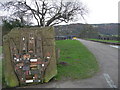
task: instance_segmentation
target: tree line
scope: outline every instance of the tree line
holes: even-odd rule
[[[84,19],[84,14],[85,16],[88,12],[88,10],[85,5],[81,2],[76,0],[72,1],[66,0],[57,0],[57,2],[52,0],[29,0],[29,2],[26,0],[12,0],[4,3],[0,3],[0,7],[5,11],[10,12],[10,15],[7,15],[4,19],[3,21],[3,25],[6,25],[6,23],[9,27],[9,24],[18,27],[30,26],[35,22],[31,22],[33,21],[33,18],[37,24],[38,27],[55,26],[54,25],[64,22],[67,23],[73,21],[77,21],[78,19],[78,17]],[[12,27],[11,25],[10,28]]]

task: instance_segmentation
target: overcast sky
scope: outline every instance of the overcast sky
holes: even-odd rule
[[[89,14],[86,19],[88,23],[117,23],[118,21],[118,3],[120,0],[82,0],[84,4],[86,4],[89,9]]]
[[[85,17],[86,21],[80,20],[75,23],[87,23],[92,24],[107,23],[118,23],[118,3],[120,0],[80,0],[84,3],[82,4],[85,4],[89,10],[89,14]],[[3,2],[8,1],[10,0],[0,0],[0,2]],[[3,12],[0,11],[0,16],[3,15]],[[63,22],[62,24],[64,24]]]

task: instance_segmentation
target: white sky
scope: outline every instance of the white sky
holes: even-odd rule
[[[118,3],[120,0],[81,0],[83,3],[84,4],[88,7],[89,11],[89,14],[86,16],[85,17],[86,21],[80,20],[74,23],[84,23],[86,22],[90,24],[94,24],[105,23],[118,23]],[[4,15],[3,14],[2,10],[1,12],[0,10],[0,16]],[[0,2],[9,1],[7,0],[3,0],[5,1],[1,0],[0,1]],[[64,24],[63,22],[62,24]]]
[[[87,23],[117,23],[118,21],[118,3],[120,0],[82,0],[84,4],[86,4],[89,9],[89,14],[86,19],[87,19]]]

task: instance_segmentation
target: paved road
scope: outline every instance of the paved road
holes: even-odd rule
[[[100,43],[89,41],[79,39],[96,57],[98,62],[100,66],[100,70],[96,75],[91,78],[87,79],[79,80],[70,81],[72,80],[65,81],[61,81],[49,82],[50,83],[40,85],[32,86],[30,87],[32,88],[36,87],[37,88],[114,88],[118,86],[118,49],[111,47],[108,45],[107,45]],[[27,88],[26,86],[25,88]]]
[[[97,87],[95,86],[100,87],[106,88],[110,87],[110,84],[109,86],[106,80],[105,82],[106,78],[104,77],[106,73],[107,74],[109,75],[109,76],[116,86],[118,86],[118,49],[110,46],[111,45],[108,45],[100,43],[88,41],[79,39],[91,52],[95,55],[97,59],[100,66],[100,70],[99,75],[98,75],[94,77],[93,76],[93,80],[95,80],[92,84],[93,87]]]

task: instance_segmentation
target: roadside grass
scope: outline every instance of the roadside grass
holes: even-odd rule
[[[58,40],[60,41],[56,41],[56,48],[59,48],[60,50],[60,59],[59,57],[58,62],[66,62],[67,64],[68,65],[63,65],[59,63],[58,64],[57,66],[58,72],[57,76],[55,77],[56,79],[57,80],[69,78],[70,79],[80,79],[87,78],[93,76],[97,71],[98,73],[99,67],[99,66],[94,55],[79,41],[75,40]]]
[[[106,40],[94,39],[86,39],[88,40],[92,40],[99,41],[110,42],[116,43],[120,43],[119,41],[111,40]]]

